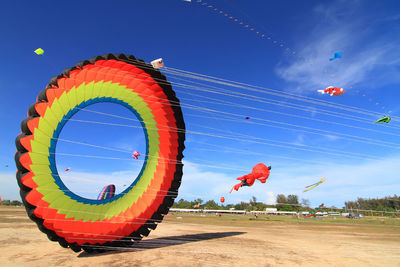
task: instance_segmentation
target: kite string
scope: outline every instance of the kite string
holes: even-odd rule
[[[221,89],[219,90],[227,91],[227,93],[223,95],[231,96],[235,96],[232,94],[237,94],[242,95],[242,98],[249,95],[237,93],[234,92]],[[277,105],[286,106],[292,108],[296,108],[286,104],[284,105],[271,102],[271,100],[269,100],[269,103]],[[325,114],[328,112],[325,110],[320,110],[315,112]],[[257,97],[254,99],[251,98],[250,100],[256,101],[260,101],[259,97]],[[182,86],[187,87],[187,85],[183,84],[177,84],[175,85],[179,87]],[[297,106],[297,109],[299,109],[298,107],[302,105],[296,105],[292,103],[290,104],[293,105]],[[203,91],[207,91],[208,90],[205,90],[197,88],[197,90]],[[174,102],[178,104],[181,102],[177,101],[172,101],[170,102]],[[211,91],[209,89],[208,92],[216,93],[215,91]],[[303,110],[308,111],[310,111],[308,107],[307,109],[303,109]],[[340,114],[333,115],[335,114],[331,114],[329,115],[337,116]],[[141,76],[145,74],[143,74],[138,74],[138,76]],[[121,76],[122,78],[122,75],[117,75],[117,74],[114,76]],[[191,89],[196,89],[196,87],[192,87]],[[343,116],[346,114],[341,114],[339,115]],[[135,79],[139,79],[137,78],[132,78]],[[167,84],[169,83],[165,83],[163,84]],[[155,97],[159,99],[161,98]],[[262,101],[260,102],[264,102],[266,101]],[[280,102],[282,101],[278,101],[276,102]],[[347,115],[345,116],[349,116],[351,115]],[[355,116],[350,116],[353,117]]]
[[[263,93],[269,93],[265,91],[265,90],[269,90],[274,92],[274,95],[278,95],[282,97],[287,97],[285,96],[289,94],[291,98],[295,97],[299,99],[296,99],[301,101],[301,98],[308,98],[310,97],[300,97],[297,95],[286,93],[282,93],[281,91],[271,89],[263,87],[249,85],[249,84],[240,83],[213,77],[211,76],[204,75],[202,76],[210,77],[214,79],[218,79],[222,80],[224,85],[228,85],[229,87],[229,83],[232,83],[232,86],[247,89],[247,87],[256,87],[252,90]],[[143,66],[144,63],[137,60],[124,60],[127,62],[139,63],[143,68],[151,70],[154,70],[150,65],[146,66],[148,65]],[[312,100],[306,100],[309,101],[313,101],[318,104],[322,105],[323,100],[316,99],[312,98],[310,98]],[[165,67],[166,71],[166,73],[168,73],[168,69],[172,69],[175,71],[170,73],[172,74],[175,73],[175,75],[179,75],[179,71],[177,74],[177,69],[169,68]],[[326,103],[323,104],[330,106],[329,107],[337,108],[338,104],[333,105],[325,100]],[[160,79],[154,78],[154,80],[159,81],[164,84],[170,84],[164,80]],[[121,74],[112,74],[116,77],[123,77],[123,75]],[[139,74],[136,76],[149,75],[147,74]],[[256,90],[255,88],[260,88],[264,90],[262,90]],[[190,75],[189,77],[195,77],[194,75]],[[346,106],[347,108],[351,108],[351,106]],[[180,75],[185,75],[186,78],[187,74],[182,74]],[[185,72],[189,73],[191,72],[183,71],[181,72]],[[210,80],[207,77],[207,81]],[[364,113],[370,115],[372,114],[366,113]],[[195,74],[198,75],[202,75],[200,74]],[[220,80],[219,83],[221,83]],[[227,82],[224,81],[229,81]],[[366,111],[369,112],[371,111]]]
[[[399,149],[400,147],[397,147],[399,144],[391,142],[353,135],[326,130],[293,124],[287,123],[271,120],[254,118],[254,120],[258,120],[288,126],[295,127],[294,129],[286,127],[261,123],[246,121],[242,123],[253,124],[290,130],[294,130],[308,133],[325,136],[324,132],[325,133],[341,136],[341,138],[363,143]],[[128,127],[135,128],[139,128],[139,126],[128,125],[102,122],[82,120],[72,119],[68,119],[71,121],[90,123],[114,126]],[[206,113],[220,113],[233,116],[234,117],[242,117],[242,115],[237,114],[233,113],[220,111],[216,112],[216,110],[205,108],[192,107],[191,109],[201,111]],[[213,135],[206,133],[185,130],[187,131],[184,132],[189,133],[198,134],[211,136],[218,137],[217,135]],[[210,118],[210,119],[226,120],[230,119],[216,118]],[[169,130],[160,129],[159,130],[167,131]],[[252,142],[254,141],[246,140],[248,142]],[[306,128],[308,130],[302,130]],[[301,129],[296,129],[296,127],[299,128]],[[152,128],[156,130],[158,129]]]
[[[218,13],[222,15],[222,14],[226,17],[230,19],[233,19],[233,21],[238,23],[241,25],[244,23],[239,19],[237,18],[229,15],[225,12],[212,5],[207,5],[207,3],[203,1],[203,4],[201,5],[210,8],[211,8],[215,11],[219,11]],[[251,30],[251,31],[255,31],[257,35],[261,34],[260,38],[264,39],[265,34],[263,34],[259,31],[256,31],[255,28],[255,27],[248,28],[250,27],[249,25],[245,25],[245,28],[247,28]],[[299,59],[304,59],[306,58],[295,55],[297,53],[292,49],[287,47],[287,48],[284,50],[288,52],[291,51],[293,52],[289,54],[292,56],[294,56],[298,58]],[[283,42],[284,41],[280,41],[279,47],[283,47],[285,46]],[[268,31],[263,27],[261,26],[266,33]],[[278,41],[273,41],[274,44],[278,43]],[[270,40],[273,38],[269,37],[266,39]],[[197,2],[201,3],[202,1],[200,0]],[[245,16],[249,17],[246,13]],[[383,110],[386,107],[382,107]],[[358,92],[360,90],[357,90],[357,94]],[[344,83],[347,84],[348,84],[348,82]],[[313,65],[312,62],[311,65]],[[378,105],[378,103],[375,104]],[[391,113],[391,111],[388,112]]]
[[[336,132],[319,129],[318,129],[291,124],[275,121],[263,119],[255,118],[253,119],[258,120],[270,122],[278,124],[282,124],[287,125],[294,127],[301,128],[310,129],[314,130],[314,132],[309,132],[309,133],[318,134],[315,131],[326,132],[332,134],[342,135],[354,138],[355,141],[362,142],[370,144],[375,144],[379,143],[386,144],[386,146],[391,145],[397,145],[396,143],[388,142],[357,136],[340,133]],[[233,116],[240,117],[245,116],[238,114],[225,112],[206,108],[204,108],[192,105],[188,105],[182,104],[182,106],[183,106],[190,109],[198,110],[206,112],[212,112],[226,114]],[[374,143],[362,141],[361,139],[369,141],[374,141]],[[264,126],[268,126],[273,127],[275,127],[271,125],[267,125],[263,124]],[[282,128],[287,129],[289,128],[279,127],[277,128]],[[302,130],[304,132],[308,132],[303,130]],[[248,123],[250,122],[245,122]]]
[[[140,128],[139,126],[126,125],[116,124],[112,124],[100,122],[88,121],[79,120],[69,119],[72,121],[82,122],[93,123],[103,124],[117,126],[133,127]],[[283,142],[267,139],[264,138],[264,139],[253,137],[250,138],[254,139],[258,139],[276,142],[285,143]],[[363,154],[340,151],[340,152],[353,154],[357,154],[361,155]],[[194,133],[201,134],[205,134],[210,136],[210,134],[206,133],[197,132],[193,132]],[[228,137],[222,136],[218,136],[216,137],[225,138],[229,138],[229,135]],[[118,149],[106,148],[110,150],[115,150],[120,151]],[[87,145],[90,146],[99,147],[101,146],[91,145]],[[84,143],[77,142],[73,142],[78,144],[82,144]],[[294,144],[290,143],[287,143],[287,144],[292,146]],[[60,139],[58,140],[66,141],[68,141],[64,139]],[[193,133],[190,130],[189,133]],[[306,145],[302,145],[303,148]],[[251,137],[250,136],[246,136],[249,138]],[[331,150],[329,151],[333,151],[335,150]],[[237,133],[234,134],[237,135]]]
[[[246,84],[242,85],[238,84],[230,84],[225,82],[219,81],[214,81],[214,83],[247,90],[250,91],[282,97],[290,99],[295,100],[301,101],[314,104],[340,109],[347,111],[351,111],[357,113],[373,116],[372,114],[376,115],[376,112],[372,113],[371,111],[366,111],[368,112],[357,110],[359,109],[355,107],[345,106],[347,107],[342,107],[338,104],[326,103],[322,102],[322,100],[318,100],[302,99],[305,97],[293,96],[287,93],[285,94],[279,91],[261,87],[264,90],[255,89],[257,88],[250,87],[251,85]],[[194,79],[197,79],[208,82],[212,82],[214,80],[203,78],[198,78],[192,75],[187,75],[186,77]],[[168,73],[167,70],[166,73]],[[169,73],[172,74],[174,73]]]
[[[294,145],[298,145],[297,144],[273,140],[264,138],[260,138],[235,132],[218,129],[201,125],[197,125],[200,127],[211,129],[217,131],[221,131],[221,132],[233,134],[234,137],[240,135],[246,138],[248,138],[256,140],[261,140],[271,142],[275,142],[283,144]],[[337,151],[350,154],[357,155],[368,156],[359,153],[355,153],[344,151],[337,150],[333,149],[327,149],[330,151]],[[209,118],[208,116],[204,116],[188,114],[186,115],[190,116],[194,116],[198,117]],[[120,116],[116,116],[123,119],[132,120],[131,118],[127,118]],[[303,145],[299,145],[298,146],[305,147],[313,147],[311,146]],[[72,121],[76,121],[83,122],[80,120],[73,120],[72,118]],[[108,115],[108,114],[100,112],[103,115]],[[228,120],[230,119],[226,119],[220,118],[219,119],[224,120]],[[192,133],[192,131],[185,131],[188,133]],[[175,129],[177,128],[168,127],[167,128]],[[97,113],[99,112],[91,111],[89,112],[93,112]],[[115,117],[115,115],[111,115],[109,116]],[[137,126],[138,129],[141,126]],[[151,128],[149,129],[153,129],[155,128]],[[318,149],[322,149],[324,148],[320,148]],[[202,134],[201,131],[200,134]],[[136,126],[131,126],[134,127]]]
[[[185,100],[190,100],[198,102],[204,102],[209,104],[213,104],[231,106],[239,107],[245,109],[249,109],[259,111],[264,111],[277,114],[293,117],[305,119],[322,122],[332,124],[359,129],[366,131],[376,132],[378,133],[392,135],[396,136],[400,136],[400,134],[391,133],[386,131],[382,131],[365,128],[347,124],[341,123],[325,120],[314,118],[299,115],[291,114],[286,113],[268,109],[262,108],[253,107],[248,105],[244,105],[229,101],[217,100],[218,99],[213,100],[211,100],[215,102],[204,101],[197,99],[192,99],[188,98],[180,97],[180,99]],[[209,97],[194,94],[183,91],[177,90],[175,90],[181,93],[191,95],[202,98],[207,98]],[[370,123],[372,122],[367,122]]]
[[[331,102],[310,97],[304,96],[299,96],[298,94],[286,93],[281,92],[281,91],[259,86],[256,86],[244,83],[234,81],[201,74],[191,72],[172,68],[170,67],[164,67],[166,73],[174,74],[179,76],[192,78],[209,82],[213,82],[219,84],[235,87],[255,92],[274,95],[297,100],[326,106],[336,108],[343,109],[348,111],[351,110],[358,113],[372,115],[372,114],[376,115],[381,114],[376,112],[352,106],[337,103],[336,102],[334,106]]]
[[[172,101],[170,102],[175,102],[179,104],[179,101]],[[324,114],[327,112],[322,110],[319,112],[323,112]],[[286,103],[285,107],[286,106],[293,108],[295,107],[288,106]],[[228,95],[232,96],[232,92],[231,91],[229,95],[228,93]],[[309,109],[306,109],[306,111],[309,111]],[[119,76],[123,77],[120,75],[119,75]],[[317,113],[319,113],[318,110]],[[181,85],[176,85],[179,86]],[[243,95],[245,94],[240,94]],[[254,100],[256,99],[251,99]],[[140,73],[139,75],[141,75]],[[116,76],[118,76],[117,74]],[[156,78],[155,80],[157,80]],[[343,113],[342,115],[344,115]],[[71,77],[71,79],[72,79],[72,78]],[[134,79],[135,79],[135,78],[134,77]],[[136,77],[136,79],[137,79],[137,78]],[[193,89],[193,88],[192,87],[192,89]],[[214,91],[214,93],[215,93],[215,92]],[[279,102],[279,101],[278,100],[278,102]],[[274,103],[273,102],[273,104],[274,104]],[[275,102],[275,104],[276,104],[276,103]],[[331,115],[332,115],[332,114],[331,113]],[[336,114],[336,116],[337,116],[337,115]]]
[[[188,133],[196,134],[206,136],[220,138],[230,140],[248,142],[246,143],[261,144],[271,146],[286,148],[300,150],[313,152],[324,153],[339,156],[344,156],[354,158],[358,158],[360,157],[351,156],[344,154],[333,153],[325,151],[317,151],[312,149],[308,149],[299,147],[293,147],[294,143],[289,143],[289,145],[283,145],[275,144],[264,142],[253,140],[248,140],[240,138],[220,135],[213,134],[194,131],[185,131]],[[134,128],[139,126],[125,125],[123,124],[109,123],[93,121],[79,120],[74,120],[70,119],[73,121],[89,123],[104,125],[115,126],[128,127],[132,127]],[[271,126],[273,127],[282,128],[287,129],[287,128],[276,126]],[[380,144],[375,144],[378,145],[382,146],[386,146],[388,145]],[[164,130],[160,129],[160,131],[167,131],[169,130]],[[361,139],[360,142],[364,142]],[[348,153],[352,153],[350,152],[345,152]],[[376,143],[372,143],[370,144],[374,144]],[[309,132],[312,133],[314,132]]]

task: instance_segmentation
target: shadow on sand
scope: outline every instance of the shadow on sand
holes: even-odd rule
[[[78,257],[91,257],[95,256],[113,254],[127,252],[148,250],[149,249],[161,248],[171,246],[178,245],[206,240],[222,238],[227,237],[243,234],[247,232],[217,232],[213,233],[205,233],[195,234],[176,236],[171,236],[167,237],[159,238],[148,239],[137,242],[131,247],[103,247],[99,246],[95,247],[102,250],[100,251],[88,253],[86,252],[79,253]]]

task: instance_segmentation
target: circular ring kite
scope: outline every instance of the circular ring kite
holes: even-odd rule
[[[149,64],[132,56],[121,54],[108,54],[78,63],[75,67],[64,70],[61,75],[52,78],[46,89],[40,92],[36,103],[30,106],[27,117],[21,124],[21,133],[16,139],[17,150],[15,159],[18,170],[16,174],[21,196],[29,216],[48,237],[52,241],[57,241],[61,246],[78,252],[82,249],[88,252],[103,250],[109,247],[128,247],[145,236],[161,222],[176,198],[182,177],[182,163],[185,135],[185,126],[179,101],[166,78]],[[142,125],[146,141],[146,155],[143,166],[137,177],[126,190],[107,199],[97,200],[83,198],[70,191],[63,183],[58,174],[55,158],[56,144],[61,131],[68,120],[81,109],[93,104],[102,102],[110,102],[123,105],[134,113]]]

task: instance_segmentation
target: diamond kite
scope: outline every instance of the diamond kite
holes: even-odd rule
[[[44,54],[44,50],[41,48],[39,48],[34,51],[37,55],[43,55]]]
[[[374,122],[376,123],[389,123],[391,121],[391,117],[387,116],[385,116],[381,118],[378,120]]]

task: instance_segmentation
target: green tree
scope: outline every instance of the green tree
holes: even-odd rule
[[[249,206],[249,204],[245,202],[240,202],[242,203],[237,204],[234,206],[236,210],[248,210]]]
[[[193,205],[190,204],[192,203],[183,199],[178,200],[180,201],[174,203],[173,206],[173,208],[185,208],[187,209],[190,208],[188,209],[192,208]]]
[[[219,207],[217,203],[213,200],[208,200],[210,201],[207,201],[204,205],[205,208],[210,209],[218,209]]]
[[[279,209],[277,210],[282,211],[293,211],[293,207],[289,205],[283,205],[277,208]]]
[[[22,206],[22,203],[21,202],[17,200],[13,200],[10,204],[12,206]]]
[[[200,198],[197,199],[193,202],[198,203],[202,204],[203,202],[204,201]]]
[[[293,194],[289,195],[288,195],[287,199],[287,203],[292,204],[298,205],[299,204],[298,200],[298,196],[296,195],[291,195]]]
[[[253,207],[254,206],[257,204],[257,198],[254,196],[253,195],[251,201],[250,199],[250,203]]]
[[[10,206],[11,203],[10,200],[3,200],[2,199],[1,204],[5,206]]]
[[[284,203],[288,203],[286,196],[283,194],[278,194],[276,198],[276,203],[282,203],[280,204]]]
[[[307,199],[302,199],[301,201],[301,205],[304,207],[309,207],[310,205],[310,201]]]

